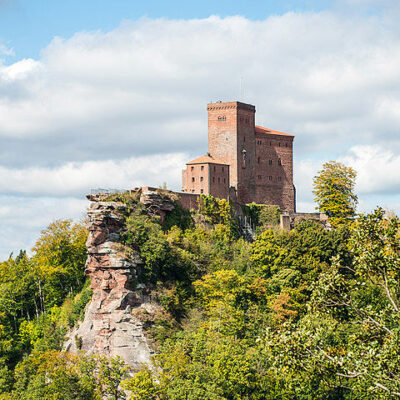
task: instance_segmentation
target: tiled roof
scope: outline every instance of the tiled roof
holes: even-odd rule
[[[286,136],[293,137],[295,136],[287,133],[271,130],[267,128],[255,125],[255,132],[258,133],[272,134],[277,135],[281,135]]]
[[[197,158],[191,161],[186,163],[187,164],[207,164],[205,163],[215,164],[230,165],[220,160],[214,158],[208,155],[204,155],[202,156]]]

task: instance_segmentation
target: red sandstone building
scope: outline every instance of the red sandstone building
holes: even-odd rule
[[[295,188],[293,184],[293,144],[294,136],[255,125],[255,106],[239,102],[218,102],[207,104],[208,118],[208,154],[187,163],[187,167],[182,174],[182,192],[198,194],[209,194],[215,197],[224,198],[230,198],[242,204],[252,203],[277,205],[284,211],[295,212]]]

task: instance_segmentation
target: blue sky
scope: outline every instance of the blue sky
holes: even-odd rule
[[[98,187],[126,189],[142,185],[158,186],[166,182],[171,189],[180,190],[181,170],[187,161],[207,152],[207,118],[205,106],[210,101],[239,99],[241,78],[244,84],[244,101],[256,105],[256,123],[295,135],[294,174],[299,211],[313,211],[312,178],[326,160],[340,160],[358,171],[356,190],[360,198],[359,211],[368,211],[379,205],[400,213],[400,19],[399,0],[271,1],[150,1],[0,0],[0,260],[21,249],[30,249],[41,230],[57,218],[83,218],[87,204],[85,194]]]

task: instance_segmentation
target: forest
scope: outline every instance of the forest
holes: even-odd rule
[[[63,399],[191,400],[336,399],[385,399],[400,398],[400,221],[395,214],[378,207],[371,213],[356,214],[357,197],[354,193],[355,171],[332,161],[326,164],[313,181],[317,209],[328,214],[331,228],[327,229],[319,223],[306,220],[300,221],[289,231],[280,230],[277,224],[279,211],[276,207],[251,204],[242,208],[254,221],[256,233],[254,242],[243,239],[233,205],[227,200],[201,196],[198,210],[186,211],[177,205],[164,221],[148,215],[145,208],[133,199],[120,198],[130,204],[130,213],[126,218],[125,242],[139,251],[144,266],[140,279],[152,292],[165,311],[148,323],[147,333],[155,342],[155,354],[151,365],[132,375],[121,359],[69,354],[61,349],[67,332],[82,319],[91,295],[90,284],[84,274],[87,232],[83,224],[68,220],[56,221],[43,231],[29,254],[23,250],[0,263],[0,400]]]

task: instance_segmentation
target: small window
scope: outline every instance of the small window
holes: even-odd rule
[[[273,161],[271,160],[269,160],[269,165],[272,165],[273,163]]]
[[[262,176],[260,175],[258,175],[258,179],[261,180],[262,178]]]
[[[281,147],[281,143],[279,142],[278,146]]]
[[[220,183],[220,178],[218,176],[218,183]]]
[[[204,179],[203,177],[200,177],[200,178],[201,183]]]
[[[196,192],[194,191],[196,190],[192,189],[192,193]]]
[[[269,176],[269,181],[272,181],[272,176]]]
[[[214,173],[216,171],[216,167],[214,165]]]
[[[224,172],[224,167],[222,167],[222,172]]]
[[[192,182],[195,182],[195,178],[193,176],[192,178]]]
[[[289,144],[285,143],[285,147],[288,147],[288,145]]]
[[[280,165],[282,165],[281,159],[278,159],[278,165],[282,166]]]
[[[201,194],[205,191],[203,189],[200,190]]]
[[[282,177],[280,175],[278,178],[278,181],[281,181],[282,179]]]
[[[245,142],[246,138],[245,136],[243,139],[243,142]]]
[[[191,171],[193,171],[194,170],[194,166],[191,166]]]
[[[201,166],[201,170],[203,171],[204,170],[204,166]]]
[[[226,121],[226,116],[218,116],[218,121]]]
[[[224,183],[226,183],[226,178],[224,178]]]
[[[260,164],[260,158],[259,156],[257,160],[258,164]]]
[[[215,177],[213,177],[213,183],[215,183]]]

